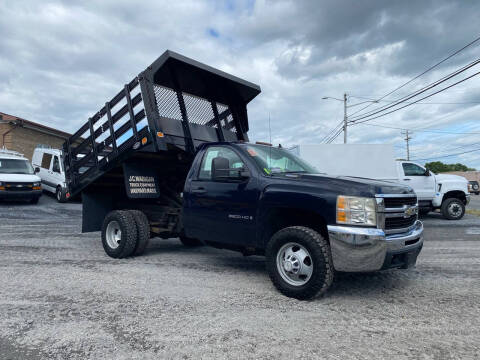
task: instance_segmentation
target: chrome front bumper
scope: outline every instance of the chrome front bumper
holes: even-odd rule
[[[391,267],[408,267],[415,264],[416,258],[423,245],[423,226],[422,222],[417,220],[415,224],[406,232],[397,234],[385,234],[384,230],[375,228],[367,228],[347,226],[328,225],[328,230],[333,263],[335,270],[347,272],[369,272]]]

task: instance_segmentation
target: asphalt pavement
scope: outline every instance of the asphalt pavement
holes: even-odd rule
[[[234,252],[205,247],[194,249],[184,248],[177,239],[165,240],[153,239],[143,257],[118,260],[105,256],[98,233],[81,234],[81,204],[58,204],[51,197],[43,196],[38,205],[20,204],[0,204],[0,359],[208,359],[217,358],[248,359],[318,358],[327,359],[374,359],[474,359],[480,357],[480,306],[480,217],[468,214],[461,221],[446,221],[437,214],[425,216],[425,243],[415,269],[387,271],[367,274],[339,274],[325,297],[311,301],[300,301],[284,297],[275,290],[267,275],[262,257],[246,257]],[[477,206],[477,199],[473,196],[472,206]]]

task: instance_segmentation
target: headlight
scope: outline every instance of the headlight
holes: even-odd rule
[[[4,183],[0,181],[0,186],[4,186]]]
[[[363,225],[376,226],[376,203],[374,198],[355,197],[347,196],[337,196],[337,202],[336,219],[338,224]]]
[[[39,182],[35,182],[34,184],[33,182],[33,187],[37,187],[41,186],[41,183]]]

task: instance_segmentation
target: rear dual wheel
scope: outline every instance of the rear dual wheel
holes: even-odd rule
[[[148,220],[143,212],[136,210],[116,210],[110,212],[105,218],[102,227],[102,244],[107,255],[114,258],[124,258],[133,255],[141,255],[144,251],[149,241],[150,233]]]

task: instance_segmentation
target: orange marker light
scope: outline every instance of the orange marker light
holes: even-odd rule
[[[147,137],[143,137],[141,140],[142,145],[145,145],[147,142]]]
[[[160,131],[158,131],[157,134],[158,137],[163,138],[164,137],[164,133]]]

